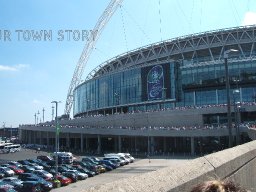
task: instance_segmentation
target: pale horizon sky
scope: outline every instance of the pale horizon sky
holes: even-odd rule
[[[59,104],[58,115],[63,114],[68,90],[77,62],[86,43],[86,40],[69,38],[65,30],[79,31],[80,33],[92,30],[98,19],[110,1],[99,1],[79,0],[75,1],[26,0],[20,1],[14,0],[2,1],[0,3],[0,88],[1,92],[0,109],[0,126],[16,127],[20,124],[35,124],[34,114],[39,112],[39,121],[42,120],[42,110],[45,109],[45,121],[51,121],[52,106],[51,100],[63,101]],[[143,0],[139,1],[131,0],[124,0],[121,7],[115,12],[102,33],[85,68],[83,79],[93,69],[107,60],[118,55],[139,47],[163,40],[170,39],[185,35],[226,28],[256,24],[256,1],[250,0],[178,0]],[[29,34],[40,32],[41,29],[52,36],[40,41],[33,39]]]

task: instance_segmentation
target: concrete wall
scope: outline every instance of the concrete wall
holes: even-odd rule
[[[125,179],[110,183],[87,190],[83,191],[98,192],[125,192],[154,192],[158,191],[165,192],[187,192],[195,185],[211,178],[228,178],[232,179],[243,187],[252,191],[256,191],[256,153],[256,140],[243,145],[215,153],[199,158],[190,161],[178,167],[171,167],[160,169],[156,171]]]

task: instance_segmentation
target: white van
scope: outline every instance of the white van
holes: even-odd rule
[[[129,154],[131,153],[117,153],[121,155],[122,155],[127,159],[129,159],[130,163],[133,163],[135,160],[136,159]]]

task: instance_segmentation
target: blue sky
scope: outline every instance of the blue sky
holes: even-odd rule
[[[45,108],[45,120],[51,120],[51,101],[56,100],[63,102],[59,105],[59,114],[63,114],[67,93],[75,67],[86,42],[80,39],[76,42],[72,37],[69,41],[65,32],[63,41],[58,40],[58,30],[79,30],[79,32],[92,30],[98,19],[110,1],[106,0],[91,1],[87,0],[66,1],[60,0],[25,0],[21,1],[7,0],[0,0],[0,99],[0,127],[4,125],[15,127],[21,124],[34,123],[34,114],[39,111],[39,121],[42,120],[42,109]],[[212,30],[252,24],[256,24],[256,0],[250,0],[159,0],[124,0],[122,7],[117,10],[106,26],[85,68],[83,79],[94,68],[103,62],[127,51],[152,43],[185,35]],[[28,38],[27,33],[22,33],[19,40],[17,30],[39,31],[44,30],[52,32],[52,39],[47,41],[37,41]],[[9,39],[4,39],[4,30],[10,32]]]

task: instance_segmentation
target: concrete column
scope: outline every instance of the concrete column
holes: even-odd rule
[[[166,149],[166,137],[162,138],[164,139],[163,149],[163,153],[164,152],[168,151]]]
[[[122,145],[121,136],[118,136],[118,152],[121,153],[122,151]]]
[[[154,137],[150,137],[150,148],[151,154],[154,154],[155,148],[155,141]]]
[[[23,130],[22,129],[18,129],[18,136],[21,141],[23,141],[22,135],[23,137],[22,132]]]
[[[29,138],[28,139],[28,143],[31,144],[32,142],[32,131],[28,131]]]
[[[67,133],[66,144],[67,149],[69,150],[70,148],[70,135],[71,134]]]
[[[84,150],[84,141],[83,143],[84,139],[83,141],[84,138],[82,132],[80,138],[81,139],[80,144],[80,151],[83,152]]]
[[[89,149],[89,145],[88,138],[86,135],[85,140],[85,145],[86,151],[87,153]]]
[[[42,136],[43,134],[41,130],[39,133],[39,144],[42,145]]]
[[[191,155],[195,155],[195,150],[194,137],[191,137]]]
[[[150,137],[148,136],[147,138],[148,142],[148,146],[147,144],[148,150],[147,152],[149,155],[150,151]]]
[[[101,139],[99,134],[97,137],[98,140],[97,145],[97,154],[100,154],[101,152]]]
[[[117,152],[118,152],[118,136],[116,137],[114,137],[114,151]]]
[[[47,139],[46,137],[47,143],[47,148],[49,148],[49,144],[50,146],[49,141],[49,132],[47,130]]]
[[[134,144],[136,155],[137,153],[137,149],[138,151],[137,146],[137,137],[135,135],[134,142],[135,142]]]

